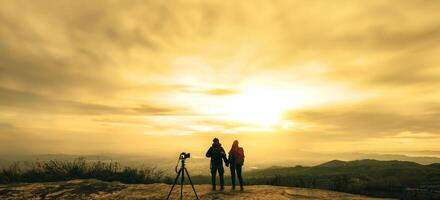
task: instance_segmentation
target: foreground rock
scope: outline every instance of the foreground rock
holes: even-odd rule
[[[76,180],[61,182],[18,184],[0,185],[0,199],[138,199],[161,200],[165,199],[170,189],[170,185],[164,184],[124,184],[117,182],[107,182],[91,179],[85,180]],[[247,186],[243,192],[237,191],[231,191],[228,186],[225,191],[211,191],[209,185],[195,185],[196,189],[201,200],[221,199],[232,200],[267,200],[274,199],[281,200],[285,199],[288,200],[293,199],[297,200],[302,199],[338,199],[355,200],[376,199],[363,196],[315,189],[309,189],[269,186],[265,185],[251,186]],[[190,186],[184,186],[184,199],[196,199]],[[170,199],[179,199],[180,188],[176,187]]]

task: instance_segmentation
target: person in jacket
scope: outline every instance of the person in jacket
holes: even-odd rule
[[[215,138],[214,137],[212,146],[209,149],[206,154],[206,157],[211,158],[210,162],[210,166],[212,179],[212,189],[216,191],[216,174],[218,171],[220,182],[220,190],[224,190],[224,173],[223,162],[225,162],[225,165],[228,166],[228,162],[225,151],[221,145],[221,144],[217,138]]]
[[[242,147],[239,147],[239,143],[238,140],[235,140],[229,152],[229,156],[228,159],[230,166],[232,186],[232,190],[235,190],[235,179],[237,174],[240,186],[240,190],[243,190],[243,188],[242,167],[244,163],[244,151]]]

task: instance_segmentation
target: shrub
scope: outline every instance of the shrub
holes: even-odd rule
[[[64,180],[81,179],[87,179],[92,178],[107,181],[119,181],[123,183],[150,183],[163,182],[165,179],[163,171],[158,170],[155,168],[144,168],[140,169],[128,167],[122,167],[116,162],[103,162],[99,161],[93,162],[87,162],[84,158],[79,158],[72,161],[67,161],[53,160],[42,162],[35,162],[28,164],[25,166],[17,162],[6,168],[5,168],[0,171],[0,183],[29,182],[66,181]]]

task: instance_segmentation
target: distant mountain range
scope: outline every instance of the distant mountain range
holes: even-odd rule
[[[409,161],[423,164],[440,163],[440,151],[417,151],[394,153],[373,153],[351,152],[334,153],[318,152],[311,152],[293,149],[285,156],[275,158],[273,153],[271,158],[264,162],[258,158],[256,158],[258,161],[247,160],[253,163],[264,163],[268,166],[275,165],[281,165],[285,166],[293,164],[308,165],[314,165],[334,159],[341,160],[360,160],[364,159],[387,160],[392,160]],[[79,157],[83,157],[88,160],[101,160],[134,161],[156,160],[155,159],[161,160],[166,159],[174,160],[177,156],[179,152],[174,154],[168,153],[155,154],[153,153],[123,154],[110,153],[96,154],[87,154],[83,155],[77,154],[20,154],[16,155],[12,154],[0,154],[0,161],[22,161],[45,160],[50,160],[54,159],[63,160],[71,160]],[[204,158],[204,152],[201,152],[199,158]],[[196,152],[192,152],[195,159],[198,155]],[[264,155],[266,159],[270,155]]]
[[[412,156],[397,154],[382,154],[362,153],[342,153],[338,155],[340,155],[343,159],[343,156],[349,158],[345,160],[349,160],[365,159],[386,160],[393,160],[406,161],[415,162],[421,164],[425,164],[440,163],[440,157],[432,156],[422,156],[422,153],[418,156]]]
[[[328,189],[352,193],[362,194],[380,197],[390,197],[404,199],[440,199],[440,163],[425,165],[413,162],[392,160],[390,161],[382,161],[370,159],[349,161],[334,160],[318,165],[311,167],[298,166],[292,167],[278,167],[276,166],[264,169],[250,171],[246,173],[247,180],[251,183],[256,184],[265,184],[287,186]]]
[[[248,171],[256,169],[264,169],[275,165],[286,167],[298,165],[307,166],[315,166],[327,161],[336,159],[342,161],[371,159],[387,161],[388,160],[395,160],[415,162],[421,164],[425,164],[440,163],[440,157],[432,156],[412,156],[393,154],[363,153],[352,152],[342,153],[331,153],[309,152],[298,150],[291,150],[293,156],[276,157],[272,155],[263,155],[260,157],[254,157],[248,156],[244,170]],[[81,157],[89,161],[114,161],[126,166],[138,167],[145,166],[153,166],[166,171],[172,173],[175,165],[178,153],[152,154],[154,153],[146,154],[141,153],[137,154],[109,154],[93,154],[85,155],[63,154],[46,154],[24,155],[0,155],[0,168],[8,166],[17,161],[22,162],[44,161],[51,160],[72,160]],[[197,152],[192,152],[192,158],[188,160],[188,167],[194,175],[209,175],[209,161],[202,155],[197,156]],[[437,155],[435,151],[407,152],[413,155]]]

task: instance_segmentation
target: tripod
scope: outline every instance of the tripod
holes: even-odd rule
[[[179,178],[179,176],[181,177],[180,184],[180,200],[184,199],[183,198],[183,187],[185,172],[187,176],[191,185],[197,200],[199,200],[198,196],[195,189],[189,174],[188,171],[185,166],[185,158],[180,158],[181,164],[181,166],[174,181],[174,184],[173,184],[167,197],[167,200],[168,200]]]

